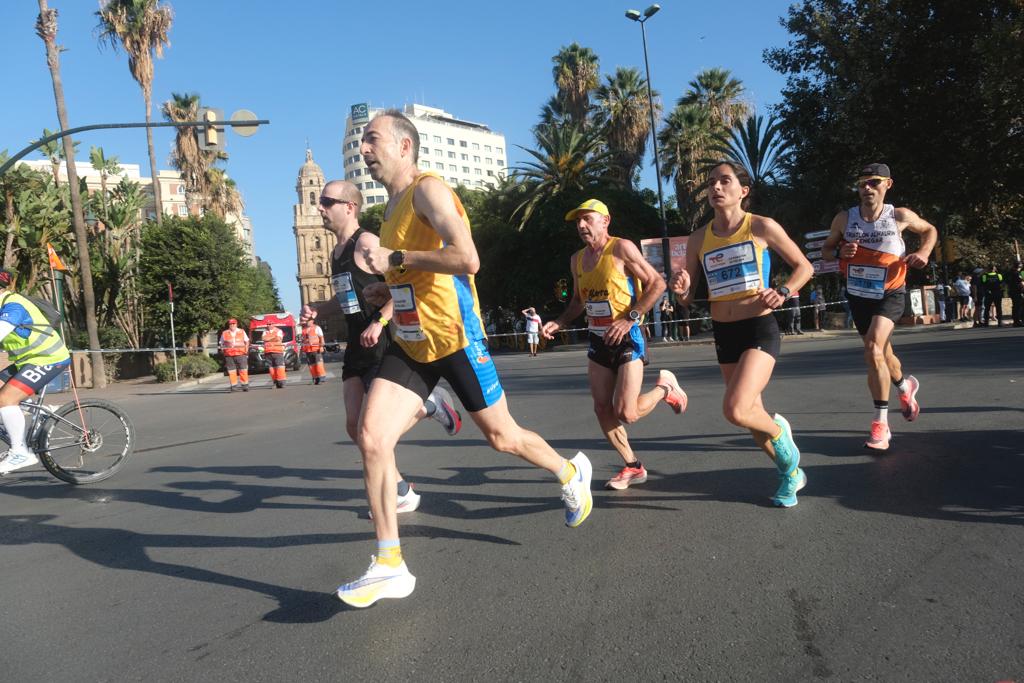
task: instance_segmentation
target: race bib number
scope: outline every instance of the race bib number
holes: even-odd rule
[[[589,330],[596,334],[603,334],[613,321],[613,316],[610,302],[606,300],[599,301],[586,301],[586,313],[588,320]]]
[[[403,284],[399,285],[388,285],[394,305],[392,324],[397,337],[406,341],[425,341],[426,337],[422,330],[418,313],[416,308],[414,290],[412,284]]]
[[[887,271],[885,267],[849,264],[847,274],[847,291],[851,295],[869,299],[883,299],[885,292],[885,284]]]
[[[332,277],[332,285],[343,314],[351,314],[360,312],[361,310],[358,299],[353,287],[351,273],[343,272]]]
[[[754,244],[750,240],[741,243],[724,247],[704,253],[703,261],[709,287],[709,297],[713,299],[740,292],[758,290],[762,285],[755,254]]]

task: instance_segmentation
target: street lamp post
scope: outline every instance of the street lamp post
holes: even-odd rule
[[[651,76],[648,57],[645,27],[645,22],[660,10],[660,5],[654,3],[641,14],[640,10],[630,9],[624,13],[627,18],[638,23],[641,28],[647,85],[652,144],[657,184],[661,225],[662,248],[663,268],[667,279],[671,278],[670,250],[666,217],[664,205],[662,182],[656,132],[656,124],[651,83]]]

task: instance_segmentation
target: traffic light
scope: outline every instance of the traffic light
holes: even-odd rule
[[[556,298],[561,302],[566,302],[569,298],[569,289],[567,279],[563,278],[558,280],[555,288]]]
[[[204,150],[223,150],[225,141],[222,137],[224,132],[222,127],[213,125],[206,125],[201,128],[201,135],[199,141],[199,147]],[[215,108],[203,108],[200,113],[200,121],[210,122],[223,120],[223,111]]]

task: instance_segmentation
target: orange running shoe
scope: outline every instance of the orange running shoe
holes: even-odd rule
[[[869,439],[863,445],[870,449],[884,451],[888,449],[890,444],[891,433],[887,423],[877,421],[873,421],[871,425],[871,431]]]

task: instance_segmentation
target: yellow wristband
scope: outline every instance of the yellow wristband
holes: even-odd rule
[[[380,323],[382,327],[386,327],[388,325],[390,321],[388,319],[382,318],[378,321]]]

